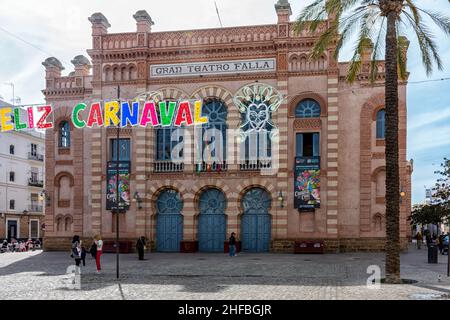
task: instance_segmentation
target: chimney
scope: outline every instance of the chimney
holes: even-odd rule
[[[88,19],[92,24],[92,35],[95,36],[107,34],[107,29],[111,26],[106,18],[102,13],[98,12],[93,14]]]
[[[57,58],[53,57],[49,57],[41,64],[45,67],[46,73],[45,80],[46,78],[46,88],[53,88],[55,83],[55,79],[57,78],[61,78],[61,71],[65,69],[64,68],[61,63]]]
[[[53,57],[49,57],[43,62],[42,63],[46,70],[46,79],[50,79],[59,78],[61,77],[61,71],[65,69],[64,68],[61,63],[57,58]]]
[[[133,16],[133,17],[136,21],[137,29],[137,33],[147,33],[151,32],[151,26],[155,24],[154,23],[147,11],[143,10],[138,10]]]
[[[81,77],[85,76],[89,76],[89,72],[91,68],[92,67],[90,62],[85,56],[81,55],[78,55],[72,59],[71,62],[75,67],[75,71],[74,76]]]
[[[373,43],[369,38],[365,38],[363,41],[363,46],[361,54],[361,61],[363,62],[367,62],[371,61],[373,50]]]
[[[292,12],[290,4],[287,0],[277,0],[279,1],[275,4],[275,8],[278,18],[278,24],[285,24],[289,23],[289,18],[291,14],[292,16]]]

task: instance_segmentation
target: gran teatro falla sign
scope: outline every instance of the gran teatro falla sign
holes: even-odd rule
[[[234,74],[261,72],[272,72],[276,71],[276,58],[266,58],[264,59],[238,60],[226,61],[201,62],[189,63],[164,64],[152,65],[150,67],[150,75],[152,78],[165,77],[172,77],[195,76],[203,75]]]

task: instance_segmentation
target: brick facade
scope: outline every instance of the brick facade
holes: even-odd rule
[[[198,240],[200,194],[206,189],[213,187],[225,192],[227,202],[225,211],[227,235],[234,230],[239,238],[243,213],[241,202],[244,193],[253,187],[263,188],[270,196],[271,235],[270,251],[291,253],[295,239],[323,239],[331,252],[351,250],[383,250],[385,235],[383,201],[377,194],[381,187],[377,184],[384,165],[384,146],[376,141],[373,114],[383,103],[382,76],[376,86],[367,86],[363,72],[354,84],[345,83],[345,74],[348,64],[334,61],[331,48],[318,62],[306,59],[318,34],[295,34],[289,21],[290,7],[277,5],[278,23],[272,25],[166,32],[152,32],[150,27],[153,22],[146,12],[138,11],[137,33],[108,34],[109,23],[102,14],[96,13],[89,19],[92,24],[92,49],[88,50],[93,65],[75,60],[75,72],[68,76],[61,76],[61,68],[47,65],[47,86],[43,93],[55,109],[55,119],[67,117],[78,102],[100,101],[117,98],[117,85],[121,86],[121,99],[132,99],[142,92],[161,91],[166,99],[198,99],[219,98],[227,107],[227,127],[234,129],[239,127],[241,116],[232,96],[244,85],[256,82],[269,84],[286,97],[274,115],[274,122],[279,130],[279,168],[274,175],[261,175],[259,171],[242,171],[237,163],[230,163],[226,172],[195,172],[194,164],[186,164],[182,172],[154,172],[156,140],[155,131],[152,127],[121,129],[121,137],[131,138],[131,195],[137,192],[142,196],[141,210],[134,201],[126,215],[120,215],[120,234],[122,239],[134,239],[144,234],[155,248],[157,218],[156,199],[164,188],[172,188],[179,192],[183,201],[183,240]],[[54,199],[69,201],[68,205],[54,200],[46,212],[46,250],[65,249],[71,235],[76,233],[87,239],[98,233],[105,239],[115,239],[115,216],[105,209],[106,165],[109,155],[109,139],[115,138],[115,129],[97,128],[79,130],[71,128],[72,142],[70,150],[59,151],[56,143],[57,132],[47,135],[46,187]],[[295,138],[297,132],[320,132],[321,180],[321,207],[312,212],[298,212],[293,205]],[[153,64],[199,62],[275,57],[277,69],[273,72],[155,78],[148,72]],[[406,83],[400,83],[400,163],[402,184],[407,195],[401,205],[401,238],[405,241],[409,235],[407,215],[410,209],[411,167],[406,158]],[[315,99],[321,107],[321,116],[313,119],[295,118],[295,106],[305,98]],[[65,176],[71,181],[72,199],[59,199],[58,179]],[[280,191],[284,197],[284,207],[278,200]],[[236,157],[238,152],[236,147],[228,150]]]

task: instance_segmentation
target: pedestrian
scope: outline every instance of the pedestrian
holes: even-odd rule
[[[138,251],[139,260],[144,260],[144,252],[146,249],[146,243],[145,238],[146,237],[142,236],[137,240],[136,247]]]
[[[426,236],[426,244],[428,248],[430,246],[432,242],[432,238],[430,232],[428,232]]]
[[[229,256],[231,257],[236,256],[236,241],[235,234],[236,233],[232,232],[230,237],[229,240]]]
[[[421,249],[421,244],[422,246],[423,239],[422,235],[420,231],[418,231],[416,235],[416,241],[417,249]]]
[[[97,250],[96,255],[96,261],[97,273],[100,273],[101,269],[100,258],[102,254],[102,250],[103,242],[100,235],[95,235],[94,237],[94,241],[96,245]]]
[[[96,259],[97,251],[97,246],[95,242],[93,242],[91,246],[89,251],[93,259]]]
[[[443,236],[442,234],[438,236],[436,240],[436,243],[438,247],[440,253],[442,254],[443,248]]]
[[[80,254],[81,260],[83,264],[83,266],[87,265],[85,264],[86,254],[86,250],[83,244],[82,243],[81,239],[80,242],[80,247],[81,251]]]
[[[78,267],[80,266],[81,258],[81,252],[80,239],[78,235],[74,235],[73,237],[71,251],[71,256],[75,261],[76,266]]]

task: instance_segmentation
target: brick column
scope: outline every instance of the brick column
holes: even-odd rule
[[[146,132],[145,128],[136,127],[132,130],[134,133],[133,137],[134,139],[134,143],[135,157],[132,158],[135,159],[135,164],[132,164],[132,167],[135,168],[135,191],[131,190],[132,192],[131,197],[133,197],[136,191],[145,202],[141,203],[142,209],[138,209],[138,204],[136,201],[135,208],[136,212],[135,229],[135,235],[137,236],[145,234],[146,230],[146,205],[148,201],[146,199],[146,179],[147,181],[146,172]]]
[[[327,175],[327,212],[326,229],[329,237],[337,237],[338,233],[338,152],[339,134],[338,125],[339,121],[338,98],[338,73],[337,64],[332,55],[331,49],[328,53],[329,57],[329,67],[327,89],[327,103],[328,107],[327,136],[324,140],[327,144],[327,152],[325,164]]]
[[[279,131],[279,144],[278,157],[279,167],[276,174],[277,181],[276,190],[271,191],[273,196],[272,203],[272,212],[275,208],[275,216],[272,217],[273,235],[275,239],[287,239],[288,223],[288,206],[281,208],[278,204],[278,192],[282,191],[285,198],[287,196],[288,188],[287,168],[288,164],[288,110],[287,99],[285,99],[276,112],[277,113],[276,118],[277,120],[276,125]],[[287,77],[283,76],[278,78],[277,85],[278,90],[284,97],[288,97],[288,84]],[[285,63],[287,64],[287,56],[284,54]]]
[[[101,128],[91,128],[92,133],[91,154],[92,159],[91,172],[92,179],[91,192],[92,214],[92,231],[94,234],[101,233],[102,229],[102,175],[103,171],[102,164],[102,132]]]

